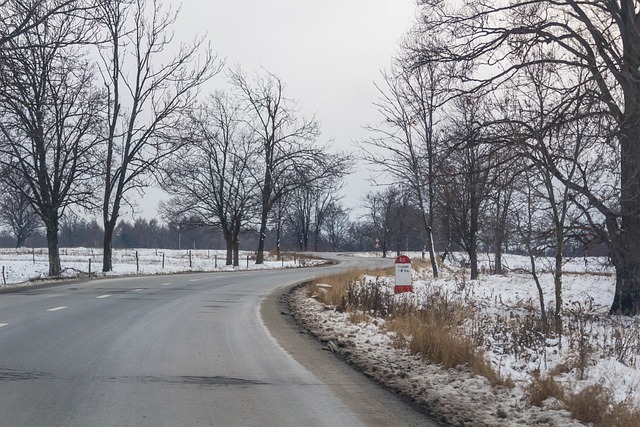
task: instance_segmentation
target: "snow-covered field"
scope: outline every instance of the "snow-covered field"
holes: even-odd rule
[[[60,250],[63,277],[80,277],[90,274],[99,276],[108,275],[163,274],[191,271],[210,271],[233,270],[234,266],[225,266],[226,251],[199,250],[117,249],[113,251],[113,271],[109,273],[102,273],[102,250],[90,248],[63,248]],[[47,249],[32,249],[28,248],[12,249],[0,248],[0,270],[3,274],[0,278],[0,286],[13,286],[30,281],[46,279],[49,269]],[[260,269],[289,268],[310,265],[318,261],[312,259],[286,256],[287,260],[281,261],[267,259],[264,264],[256,265],[252,252],[241,252],[239,266],[235,269]]]
[[[385,320],[380,318],[356,324],[349,322],[350,315],[325,306],[300,289],[291,299],[294,311],[301,322],[327,344],[327,349],[341,353],[350,362],[359,366],[367,375],[410,396],[416,401],[425,404],[434,415],[451,425],[496,426],[525,425],[549,425],[554,426],[583,425],[574,420],[559,401],[548,399],[541,408],[526,404],[525,390],[535,376],[544,377],[552,374],[568,393],[575,394],[594,384],[602,384],[613,393],[615,402],[628,402],[640,408],[640,317],[607,316],[613,298],[615,278],[603,259],[592,258],[568,260],[563,281],[564,322],[565,334],[562,339],[534,337],[535,332],[522,330],[527,313],[539,310],[538,293],[531,276],[520,270],[528,268],[528,257],[506,256],[506,263],[513,271],[504,275],[482,275],[479,280],[470,281],[461,267],[464,261],[459,253],[458,262],[449,263],[438,280],[430,279],[430,270],[413,271],[414,295],[403,294],[393,298],[410,298],[417,304],[423,304],[436,292],[475,307],[476,316],[471,327],[482,328],[485,356],[502,378],[510,378],[515,387],[491,386],[485,378],[475,375],[466,367],[446,370],[436,365],[429,365],[403,348],[397,348],[396,333],[385,328]],[[552,308],[555,299],[552,275],[548,269],[541,277],[546,305]],[[393,293],[394,277],[364,279],[383,287],[386,293]],[[488,257],[481,266],[489,271]]]

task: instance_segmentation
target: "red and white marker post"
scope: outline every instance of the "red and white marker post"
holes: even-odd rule
[[[411,275],[412,271],[410,258],[404,255],[403,255],[396,258],[395,265],[395,282],[394,293],[397,294],[407,292],[413,292],[412,279]]]

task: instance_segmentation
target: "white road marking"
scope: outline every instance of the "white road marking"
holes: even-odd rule
[[[57,307],[46,310],[48,312],[53,312],[63,310],[68,308],[68,306],[59,306],[61,307]]]
[[[8,326],[8,323],[0,323],[0,328],[7,326]]]
[[[111,296],[112,295],[109,294],[105,295],[97,296],[96,299],[102,299],[107,298]]]
[[[145,290],[143,289],[139,288],[141,289],[135,289],[131,291],[133,292],[139,292]]]
[[[161,284],[161,286],[168,286],[172,284],[173,283],[163,283],[165,284]]]
[[[201,280],[202,279],[190,279],[189,282],[197,282]]]

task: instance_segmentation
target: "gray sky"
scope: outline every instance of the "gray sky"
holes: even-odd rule
[[[286,96],[297,100],[302,114],[309,117],[315,114],[322,126],[321,141],[333,140],[340,149],[356,150],[352,143],[365,137],[364,125],[377,123],[379,118],[372,104],[378,97],[373,81],[380,81],[380,70],[389,67],[392,57],[398,52],[398,43],[414,21],[415,4],[413,0],[206,0],[183,0],[176,35],[179,40],[189,41],[196,34],[208,36],[214,50],[226,61],[227,67],[241,66],[246,73],[253,73],[262,67],[280,77],[286,85]],[[361,164],[359,172],[349,177],[343,202],[349,207],[357,206],[368,189],[366,166]],[[153,216],[157,200],[153,190],[145,200],[143,216]],[[223,76],[216,76],[205,90],[224,89],[227,84]],[[181,4],[176,0],[166,0],[166,4]]]

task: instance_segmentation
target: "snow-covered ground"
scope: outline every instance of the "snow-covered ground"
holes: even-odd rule
[[[225,265],[226,252],[210,250],[167,250],[145,249],[118,249],[113,251],[113,271],[109,273],[102,273],[102,250],[89,248],[61,248],[62,277],[80,277],[90,274],[99,276],[110,275],[167,274],[190,271],[210,271],[233,270],[235,267]],[[0,286],[14,286],[35,280],[46,280],[49,269],[47,249],[32,249],[28,248],[12,249],[0,248],[0,270],[3,274],[0,278]],[[287,260],[280,261],[267,259],[264,264],[256,265],[252,252],[241,252],[239,265],[236,269],[261,269],[288,268],[311,265],[320,261],[312,259],[286,256]]]
[[[526,404],[525,389],[535,375],[545,377],[551,373],[567,392],[575,394],[592,384],[601,384],[612,391],[616,402],[627,401],[640,408],[640,317],[607,316],[613,297],[615,280],[612,269],[601,259],[594,258],[569,260],[564,268],[568,271],[563,278],[564,323],[567,335],[562,338],[542,339],[541,343],[527,348],[513,333],[507,332],[507,325],[517,326],[527,313],[539,309],[538,291],[530,275],[520,270],[528,268],[528,257],[506,256],[506,263],[513,271],[504,275],[482,275],[479,280],[470,281],[461,267],[464,263],[463,256],[456,254],[459,262],[449,263],[438,280],[430,279],[430,270],[413,271],[414,293],[411,297],[416,304],[423,304],[435,291],[475,307],[476,317],[472,323],[483,330],[485,356],[502,378],[510,378],[515,387],[491,386],[485,378],[475,375],[465,367],[446,370],[436,365],[429,365],[396,344],[395,333],[385,329],[385,320],[380,318],[356,324],[349,322],[350,315],[325,306],[301,289],[291,296],[292,307],[299,321],[326,343],[328,349],[342,354],[349,362],[359,366],[370,377],[404,393],[416,401],[427,406],[434,416],[451,425],[491,426],[534,425],[567,426],[580,425],[558,401],[548,399],[542,408]],[[541,278],[546,305],[552,307],[555,299],[552,275],[548,268]],[[388,293],[393,293],[394,277],[374,280]],[[480,266],[489,271],[488,256]],[[393,298],[407,298],[407,293]],[[372,283],[374,278],[364,278]]]
[[[640,407],[640,319],[606,315],[614,293],[613,271],[602,258],[573,259],[566,262],[563,283],[565,327],[573,329],[572,336],[544,341],[541,346],[529,348],[514,345],[513,336],[505,332],[505,323],[517,324],[522,313],[538,308],[538,293],[532,278],[524,272],[529,266],[527,257],[505,256],[505,264],[511,272],[504,275],[483,274],[478,281],[470,281],[465,275],[463,255],[455,254],[437,281],[430,279],[430,270],[413,270],[414,293],[410,298],[421,305],[436,291],[477,307],[476,322],[492,332],[485,337],[484,348],[486,357],[503,378],[511,378],[515,387],[494,386],[465,367],[445,370],[436,365],[430,365],[396,345],[394,333],[386,330],[383,318],[356,324],[349,322],[349,315],[324,306],[301,290],[291,296],[292,307],[299,321],[326,342],[328,349],[339,352],[351,363],[358,365],[369,376],[404,393],[425,406],[438,418],[451,425],[494,426],[544,425],[551,426],[580,426],[557,401],[546,401],[543,408],[527,405],[524,396],[526,387],[534,375],[546,376],[553,371],[557,380],[570,392],[578,392],[591,384],[603,384],[614,393],[616,401],[630,401]],[[193,250],[139,250],[114,250],[114,270],[107,275],[164,274],[189,271],[210,271],[234,269],[225,265],[225,253],[221,251]],[[47,252],[42,249],[0,249],[1,286],[20,286],[31,280],[45,280],[48,270]],[[92,274],[101,275],[101,251],[88,248],[61,249],[62,266],[66,277],[86,276],[89,272],[90,259]],[[310,265],[319,261],[299,258],[282,261],[268,261],[263,265],[256,265],[248,251],[241,254],[240,269],[269,268],[286,268]],[[550,272],[551,260],[541,260],[539,268],[546,271],[541,277],[547,307],[554,304],[553,281]],[[588,360],[584,372],[580,372],[572,361],[581,356],[575,345],[576,335],[585,336]],[[388,294],[393,292],[394,277],[375,278]],[[481,270],[490,271],[492,261],[488,256],[481,259]],[[421,254],[408,254],[415,259]]]

